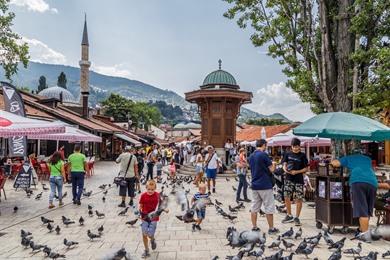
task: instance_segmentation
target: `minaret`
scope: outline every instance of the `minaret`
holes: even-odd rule
[[[86,16],[85,14],[85,19],[82,39],[81,46],[81,59],[79,63],[80,67],[80,101],[82,108],[82,116],[85,118],[89,117],[88,116],[88,107],[89,85],[89,69],[91,65],[91,63],[89,60],[89,45],[87,27],[87,23]]]

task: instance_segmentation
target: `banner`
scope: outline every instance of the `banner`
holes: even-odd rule
[[[5,110],[14,114],[25,117],[25,110],[23,100],[20,94],[16,88],[12,85],[6,82],[1,82],[2,89],[4,98]],[[9,141],[9,157],[26,157],[27,149],[27,138],[24,136],[15,136],[8,139]]]

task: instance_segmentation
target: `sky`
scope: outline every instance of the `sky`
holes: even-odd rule
[[[254,92],[253,102],[246,107],[263,114],[281,113],[293,120],[304,121],[312,116],[309,105],[301,102],[297,94],[285,87],[286,77],[277,61],[266,55],[266,48],[255,48],[250,41],[251,29],[240,29],[234,21],[223,17],[223,13],[229,8],[229,4],[221,0],[49,0],[11,0],[11,9],[16,15],[13,28],[29,45],[31,60],[41,62],[77,66],[80,58],[80,46],[85,12],[87,16],[90,50],[90,59],[92,63],[92,70],[107,75],[120,76],[141,81],[163,89],[170,89],[181,95],[200,86],[207,74],[218,68],[218,59],[222,59],[222,68],[232,74],[236,79],[242,90]]]

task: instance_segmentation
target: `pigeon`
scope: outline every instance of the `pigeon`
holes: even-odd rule
[[[54,223],[54,221],[46,218],[43,216],[41,216],[41,220],[43,224],[44,225],[50,223]]]
[[[241,260],[243,258],[245,251],[239,251],[237,255],[233,256],[226,256],[225,260],[226,259],[231,260]]]
[[[333,240],[329,235],[327,231],[325,231],[323,237],[328,246],[329,246],[335,243],[334,242]]]
[[[37,251],[39,251],[43,248],[45,247],[42,245],[36,244],[32,241],[30,241],[30,246],[32,250],[32,252]]]
[[[48,222],[47,228],[49,231],[50,234],[53,230],[55,228],[49,223]]]
[[[312,238],[307,238],[307,243],[314,245],[317,245],[319,242],[322,236],[322,233],[319,233],[318,235]]]
[[[295,234],[294,238],[297,239],[302,237],[302,228],[299,228],[299,229]]]
[[[88,210],[92,210],[93,208],[94,207],[88,204]]]
[[[65,238],[64,237],[64,242],[63,240],[64,245],[68,247],[69,248],[75,245],[79,244],[79,243],[74,241],[70,241]]]
[[[212,257],[211,260],[218,260],[219,258],[218,254],[217,256]]]
[[[98,212],[100,211],[95,210],[95,212],[99,219],[100,218],[104,218],[105,216],[105,214],[103,213]]]
[[[84,221],[85,221],[83,217],[82,216],[79,218],[79,222],[80,226],[83,226],[84,225]]]
[[[103,233],[104,229],[103,225],[101,225],[98,229],[99,234],[101,235]]]
[[[282,238],[292,238],[293,234],[294,236],[294,231],[292,226],[289,230],[282,234]]]
[[[103,193],[103,195],[107,195],[108,191],[109,190],[105,190]]]
[[[265,245],[263,243],[262,246],[253,250],[254,251],[248,252],[248,256],[253,256],[257,258],[261,257],[264,253],[265,249]]]
[[[93,217],[93,211],[92,210],[88,210],[88,213],[89,217]]]
[[[46,254],[47,258],[48,257],[51,251],[51,248],[50,248],[46,246],[45,246],[42,251]]]
[[[327,248],[329,249],[342,249],[340,248],[344,247],[344,243],[346,239],[346,237],[345,237],[340,240],[332,244]]]
[[[340,260],[342,258],[341,249],[339,249],[334,252],[332,254],[328,259],[329,260]]]
[[[289,242],[284,239],[282,239],[282,242],[286,250],[290,249],[294,246],[296,245],[294,244]]]
[[[390,250],[386,251],[386,252],[382,254],[382,258],[384,258],[388,256],[390,256]]]
[[[226,177],[226,181],[230,181],[230,179]]]
[[[18,211],[18,207],[16,206],[14,206],[13,211],[13,213],[16,213]]]
[[[292,260],[293,259],[293,255],[294,255],[296,254],[292,252],[291,254],[290,252],[290,255],[283,257],[282,257],[277,260]]]
[[[263,258],[265,260],[277,260],[281,259],[281,258],[283,254],[283,249],[280,249],[276,254]]]
[[[123,259],[127,259],[131,260],[133,258],[129,258],[127,253],[125,249],[126,248],[122,248],[110,254],[103,259],[108,260],[119,260],[125,258]]]
[[[83,192],[83,196],[88,197],[90,197],[92,194],[92,190],[88,192]]]
[[[26,248],[30,246],[31,238],[23,237],[22,236],[21,245],[24,246]]]
[[[237,188],[233,186],[232,187],[233,191],[237,191]]]
[[[89,229],[87,232],[87,234],[91,241],[93,241],[94,238],[99,238],[102,236],[100,234],[96,234],[92,233]]]
[[[298,250],[295,251],[296,254],[302,254],[306,256],[307,259],[308,257],[308,255],[312,254],[314,249],[315,245],[310,246],[310,245],[306,247],[306,248]]]
[[[306,239],[304,239],[298,246],[296,250],[302,250],[306,248],[308,244],[306,241]]]
[[[360,260],[376,260],[377,258],[378,252],[373,252],[371,250],[367,256],[364,256],[354,257],[355,260],[359,259]]]
[[[230,212],[236,213],[238,210],[234,208],[231,207],[231,205],[229,205],[228,208]]]
[[[40,193],[36,195],[35,200],[40,200],[42,197],[43,192],[40,192]]]
[[[55,230],[57,235],[59,235],[61,230],[59,226],[57,225],[56,229]]]
[[[125,216],[125,215],[127,212],[129,208],[130,207],[126,207],[126,208],[119,212],[118,215],[119,216]]]
[[[98,188],[104,190],[105,189],[107,185],[105,184],[100,185]]]
[[[50,252],[48,256],[50,258],[54,259],[61,258],[65,258],[65,255],[61,254],[51,251]]]
[[[63,199],[67,196],[67,192],[64,192],[62,195],[62,199]]]
[[[32,235],[32,233],[24,230],[22,228],[21,230],[21,237],[24,238],[22,237],[27,237],[31,235]]]
[[[102,202],[105,203],[106,199],[105,197],[102,197]]]
[[[360,241],[357,246],[357,248],[352,248],[344,250],[343,253],[347,255],[351,255],[351,253],[354,257],[355,255],[355,254],[360,256],[360,254],[362,251],[362,244]]]
[[[138,217],[137,219],[129,221],[128,221],[124,224],[127,224],[131,226],[135,225],[138,220]]]
[[[66,216],[62,216],[62,220],[64,225],[66,225],[67,228],[69,226],[67,225],[73,224],[76,222],[71,220],[70,219],[65,217]]]
[[[222,206],[223,204],[216,199],[215,198],[215,202],[218,206]]]
[[[45,191],[49,190],[49,188],[47,188],[45,183],[42,183],[42,189]]]
[[[271,243],[272,244],[267,247],[269,248],[275,248],[275,247],[279,248],[281,243],[281,236],[277,236],[279,237]]]

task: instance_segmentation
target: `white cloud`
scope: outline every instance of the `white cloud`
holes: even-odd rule
[[[285,83],[281,82],[272,84],[260,89],[254,93],[252,104],[248,105],[248,107],[260,113],[267,115],[274,113],[280,113],[286,116],[291,120],[296,121],[303,121],[313,116],[313,114],[310,109],[310,105],[301,101],[298,94],[291,89],[286,87]]]
[[[112,66],[97,66],[99,65],[92,66],[92,70],[98,73],[99,73],[110,76],[115,76],[127,78],[131,78],[132,74],[125,64],[116,64]]]
[[[58,9],[54,8],[51,8],[47,2],[44,1],[46,0],[11,0],[10,4],[21,7],[26,8],[27,8],[28,11],[38,12],[43,13],[49,11],[53,13],[58,13]]]
[[[26,42],[29,46],[29,50],[30,58],[33,61],[44,63],[57,64],[66,64],[66,59],[65,55],[50,48],[49,46],[42,42],[36,39],[31,39],[24,37],[22,37],[22,41]]]

